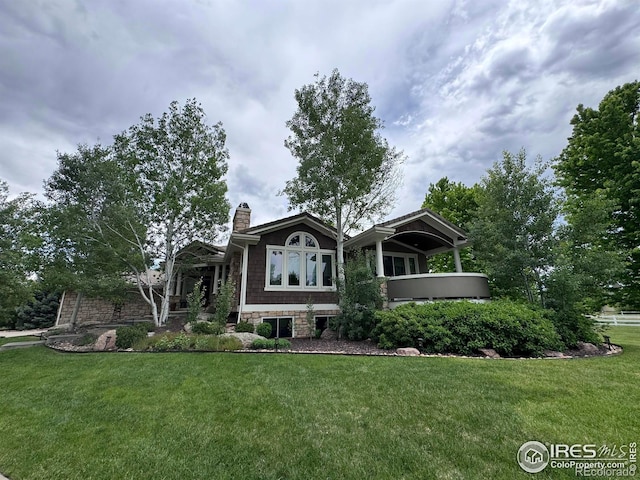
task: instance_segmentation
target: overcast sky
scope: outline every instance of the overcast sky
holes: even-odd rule
[[[42,192],[42,183],[57,168],[56,151],[73,152],[79,143],[110,143],[113,135],[138,122],[143,114],[161,115],[173,100],[195,98],[202,103],[210,123],[223,122],[230,154],[228,181],[231,206],[247,201],[252,209],[252,225],[287,216],[287,199],[276,194],[294,174],[297,162],[282,144],[289,133],[285,124],[295,111],[294,89],[314,81],[313,73],[328,74],[337,67],[342,75],[368,84],[376,114],[385,122],[384,136],[407,155],[403,186],[391,214],[398,215],[420,208],[429,184],[445,176],[469,185],[477,182],[504,150],[516,151],[525,146],[532,161],[537,154],[548,160],[559,154],[571,132],[570,121],[579,103],[595,107],[611,88],[640,78],[640,1],[605,1],[481,0],[457,1],[295,0],[216,1],[212,0],[0,0],[0,178],[8,182],[11,192]]]

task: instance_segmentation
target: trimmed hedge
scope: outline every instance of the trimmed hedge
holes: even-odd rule
[[[418,305],[413,303],[400,306],[392,310],[376,312],[376,327],[373,332],[372,337],[381,348],[389,349],[400,347],[420,347],[420,338],[423,343],[423,350],[432,353],[451,353],[467,355],[475,354],[481,348],[492,348],[502,356],[541,356],[544,350],[562,350],[564,346],[551,321],[545,317],[542,311],[525,305],[506,300],[499,300],[486,303],[456,302],[439,302]]]
[[[253,349],[275,349],[275,345],[276,339],[257,339],[252,342],[251,347]],[[278,339],[278,349],[283,349],[283,350],[291,348],[291,343],[287,340],[283,339]]]
[[[252,323],[244,321],[242,321],[237,323],[235,328],[235,332],[241,333],[242,332],[250,333],[254,333],[255,327]]]
[[[263,323],[258,324],[256,328],[256,333],[261,336],[268,338],[272,335],[272,332],[273,328],[271,324],[267,322],[263,322]]]

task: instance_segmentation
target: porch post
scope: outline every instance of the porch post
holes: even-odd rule
[[[376,265],[377,277],[384,277],[384,265],[383,260],[382,241],[380,240],[376,240]]]
[[[175,294],[177,295],[181,295],[182,285],[182,271],[178,272],[177,279],[175,287]]]
[[[460,258],[459,250],[456,246],[453,251],[456,271],[458,273],[462,273],[461,259]]]
[[[226,277],[226,264],[224,264],[222,265],[221,280],[221,284],[223,285],[227,282],[225,281]]]
[[[219,279],[220,267],[219,265],[215,265],[214,270],[214,276],[212,292],[213,294],[217,294],[218,292],[218,285]]]

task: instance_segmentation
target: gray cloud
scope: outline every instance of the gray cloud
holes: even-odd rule
[[[425,2],[421,0],[340,2],[336,0],[223,2],[219,1],[140,0],[135,2],[53,0],[0,3],[0,177],[9,181],[12,192],[41,191],[43,181],[56,169],[56,150],[72,151],[78,143],[110,142],[113,135],[135,123],[147,112],[157,116],[166,111],[170,102],[195,97],[202,103],[211,123],[223,121],[230,153],[229,198],[234,207],[243,200],[251,204],[254,222],[266,222],[287,214],[287,199],[275,195],[295,173],[296,161],[282,144],[289,133],[284,124],[295,112],[294,90],[313,81],[313,73],[327,74],[336,66],[343,75],[368,83],[376,113],[386,123],[385,137],[408,155],[404,182],[394,214],[420,207],[429,183],[445,175],[454,180],[474,184],[505,149],[515,151],[525,146],[533,159],[537,153],[548,159],[559,153],[571,132],[569,122],[577,104],[595,105],[609,89],[636,78],[640,55],[640,11],[634,1],[557,1],[541,2],[465,1]]]

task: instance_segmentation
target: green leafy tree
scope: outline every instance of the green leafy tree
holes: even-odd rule
[[[477,199],[479,192],[480,186],[476,185],[468,187],[460,182],[456,183],[446,177],[442,177],[436,184],[431,183],[421,208],[428,208],[441,215],[464,230],[468,230],[478,207]],[[434,272],[451,272],[456,270],[453,256],[449,251],[429,258],[429,269]],[[463,271],[479,271],[480,267],[475,260],[472,247],[460,249],[460,255]]]
[[[233,303],[235,296],[236,287],[234,281],[227,281],[219,286],[215,302],[215,308],[213,316],[213,321],[224,327],[226,325],[229,316],[233,307]]]
[[[504,295],[544,303],[544,278],[553,264],[553,255],[556,242],[554,227],[559,211],[559,202],[550,180],[545,176],[546,166],[539,159],[532,168],[526,166],[526,151],[521,150],[516,154],[503,151],[503,159],[493,165],[482,179],[478,199],[478,208],[470,233],[478,259],[482,262],[491,282],[494,295],[499,296]]]
[[[375,116],[367,84],[343,78],[335,69],[329,77],[316,75],[316,81],[295,91],[298,109],[286,124],[293,134],[285,140],[285,145],[299,162],[296,177],[287,182],[283,192],[289,198],[290,208],[305,208],[336,227],[337,233],[337,270],[339,279],[344,280],[344,242],[345,234],[371,220],[386,214],[395,201],[395,192],[400,180],[398,167],[403,159],[402,153],[389,146],[387,141],[379,133],[384,124]]]
[[[74,289],[90,296],[99,296],[118,302],[123,301],[129,286],[126,275],[136,271],[143,271],[151,260],[148,255],[140,256],[143,251],[135,246],[136,238],[145,239],[147,234],[138,200],[131,190],[129,174],[124,166],[114,159],[112,149],[98,144],[94,146],[80,145],[75,153],[58,153],[58,168],[45,185],[45,194],[51,202],[45,217],[48,244],[43,280],[48,288]]]
[[[196,239],[212,242],[228,219],[229,204],[225,197],[226,184],[223,178],[227,170],[228,151],[225,147],[225,134],[221,124],[208,125],[202,107],[194,100],[189,100],[182,106],[172,101],[168,111],[156,120],[149,114],[142,117],[140,123],[114,137],[113,147],[80,147],[76,155],[59,154],[60,166],[48,183],[47,194],[53,202],[52,214],[60,226],[55,236],[60,243],[67,243],[61,263],[69,263],[71,272],[96,281],[102,276],[112,282],[132,278],[142,298],[148,303],[156,325],[164,324],[167,320],[177,252]],[[163,273],[159,281],[153,277],[153,268],[158,262]],[[96,272],[101,264],[106,266],[102,273]]]
[[[618,290],[620,300],[631,308],[640,308],[640,121],[640,82],[636,81],[616,88],[607,94],[596,109],[585,107],[581,104],[577,108],[577,114],[572,118],[573,132],[567,145],[558,158],[555,167],[560,185],[564,187],[569,200],[568,207],[574,214],[595,195],[610,202],[611,213],[606,235],[598,240],[596,250],[608,249],[622,254],[626,265],[621,280],[624,288]]]
[[[382,308],[384,300],[381,291],[381,285],[383,280],[375,276],[371,267],[373,260],[370,254],[361,251],[357,251],[351,254],[345,266],[345,275],[344,296],[340,314],[331,319],[331,328],[338,332],[339,337],[345,336],[351,340],[359,340],[368,339],[375,325],[375,311]]]
[[[33,195],[24,193],[13,199],[9,199],[9,188],[5,181],[0,180],[0,325],[13,325],[16,319],[16,308],[28,301],[32,297],[34,282],[28,278],[39,270],[39,250],[41,245],[40,234],[42,204],[34,200]]]
[[[198,316],[203,310],[206,301],[205,298],[205,291],[202,287],[202,277],[194,283],[193,291],[187,294],[187,323],[193,323],[198,320]]]

